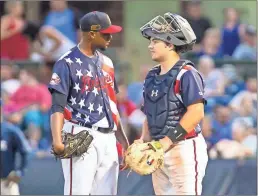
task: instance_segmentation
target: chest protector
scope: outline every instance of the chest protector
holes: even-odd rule
[[[194,66],[193,62],[186,60],[180,60],[164,75],[159,80],[158,75],[160,71],[160,67],[159,66],[152,69],[148,74],[145,80],[144,87],[144,108],[148,123],[149,130],[151,135],[153,139],[160,139],[164,137],[171,128],[175,128],[186,111],[186,108],[180,100],[176,95],[174,88],[177,76],[179,72],[183,66],[188,65]]]

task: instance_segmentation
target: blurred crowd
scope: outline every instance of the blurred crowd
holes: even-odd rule
[[[78,21],[82,14],[77,10],[69,6],[66,1],[50,1],[50,9],[41,24],[37,24],[32,21],[28,21],[23,17],[24,13],[23,1],[8,1],[4,4],[5,13],[1,18],[1,91],[3,120],[15,125],[24,133],[36,157],[50,156],[51,140],[51,133],[49,124],[51,101],[51,97],[48,91],[47,85],[50,80],[53,64],[70,48],[76,45],[80,39],[80,34]],[[201,2],[197,1],[187,2],[183,15],[189,22],[197,35],[197,42],[190,56],[199,59],[196,66],[205,79],[205,94],[207,101],[205,108],[206,115],[202,122],[203,134],[207,141],[210,158],[241,158],[252,157],[256,156],[257,136],[256,130],[257,126],[257,77],[241,76],[234,65],[226,64],[219,68],[216,65],[215,60],[220,59],[251,60],[256,61],[256,44],[257,36],[255,27],[251,25],[242,23],[239,12],[234,8],[227,8],[223,11],[224,21],[222,28],[214,27],[211,21],[202,14]],[[141,126],[145,117],[140,110],[142,102],[142,89],[144,78],[151,67],[143,64],[139,69],[140,80],[127,84],[123,81],[119,81],[118,107],[128,136],[131,143],[141,135]],[[37,69],[26,66],[20,66],[15,62],[24,60],[41,64]]]

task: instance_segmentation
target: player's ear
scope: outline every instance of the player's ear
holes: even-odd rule
[[[170,49],[171,50],[175,49],[174,48],[174,45],[170,43],[166,43],[166,47]]]
[[[88,34],[90,38],[90,39],[94,39],[96,36],[96,32],[90,31]]]

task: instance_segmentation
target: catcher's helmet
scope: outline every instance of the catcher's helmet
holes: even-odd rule
[[[152,37],[174,45],[179,47],[184,48],[181,52],[185,52],[192,49],[192,46],[195,44],[196,40],[196,36],[190,25],[187,20],[182,17],[179,15],[168,12],[161,16],[157,16],[140,28],[141,32],[144,37],[148,39],[152,38]]]

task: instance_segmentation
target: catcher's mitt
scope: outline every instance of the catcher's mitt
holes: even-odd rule
[[[64,148],[64,152],[61,154],[57,154],[55,153],[53,147],[51,153],[57,158],[63,159],[70,158],[73,156],[80,156],[84,154],[88,149],[93,139],[93,136],[90,135],[88,131],[85,130],[80,132],[79,133],[74,135],[70,133],[63,133],[62,140],[63,140]]]
[[[156,141],[150,141],[152,142],[142,143],[134,143],[128,147],[128,148],[125,155],[125,161],[132,170],[141,175],[147,175],[152,173],[163,166],[164,162],[164,152],[160,142]],[[148,150],[143,150],[146,149]]]

